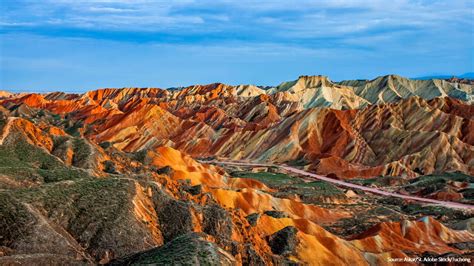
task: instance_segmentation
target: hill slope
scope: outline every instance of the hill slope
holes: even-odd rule
[[[174,90],[150,88],[103,89],[80,94],[0,94],[0,264],[76,264],[191,263],[237,265],[333,264],[342,265],[390,265],[388,258],[435,256],[471,256],[474,237],[470,226],[473,213],[468,210],[452,210],[348,190],[331,184],[296,176],[270,168],[220,167],[204,163],[195,158],[221,157],[231,160],[265,161],[290,164],[330,177],[420,196],[471,203],[474,168],[474,108],[472,104],[473,86],[466,83],[437,80],[415,81],[396,76],[386,76],[371,80],[333,82],[322,76],[304,76],[271,88],[248,85],[232,86],[221,84],[197,85]]]

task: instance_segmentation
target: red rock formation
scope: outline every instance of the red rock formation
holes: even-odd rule
[[[222,84],[199,85],[171,91],[150,88],[104,89],[88,92],[83,95],[51,94],[45,95],[32,94],[13,96],[0,101],[1,105],[10,108],[18,105],[39,108],[63,115],[82,125],[81,132],[96,143],[108,141],[121,150],[130,152],[167,145],[176,148],[196,157],[217,156],[235,159],[251,159],[282,162],[304,160],[309,168],[321,174],[332,174],[340,178],[369,177],[384,175],[415,177],[420,174],[453,171],[474,174],[474,107],[467,102],[448,97],[434,98],[428,93],[433,85],[444,95],[459,89],[458,94],[467,93],[471,90],[467,87],[457,89],[450,83],[436,83],[411,81],[395,76],[388,76],[381,79],[368,82],[364,90],[356,83],[335,84],[322,77],[302,77],[294,82],[285,83],[276,88],[265,90],[240,86],[234,87]],[[312,108],[304,109],[306,98],[298,99],[295,95],[313,93],[323,93],[326,100],[331,99],[323,90],[330,88],[337,91],[341,86],[379,105],[352,105],[344,107],[363,107],[357,110],[337,110],[322,108]],[[403,96],[394,103],[372,100],[384,93],[394,91]],[[434,99],[428,101],[415,95],[419,95]],[[404,88],[395,90],[394,84],[398,84]],[[250,92],[243,93],[247,88]]]

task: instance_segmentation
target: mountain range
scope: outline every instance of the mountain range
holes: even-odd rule
[[[453,78],[466,79],[474,79],[474,72],[469,72],[459,75],[448,75],[444,74],[424,76],[420,77],[412,78],[415,79],[425,80],[434,79],[449,79],[455,77]]]
[[[165,264],[284,265],[293,264],[374,265],[393,264],[389,258],[453,256],[459,258],[473,258],[473,208],[451,209],[358,191],[282,171],[277,167],[251,167],[250,163],[291,166],[337,180],[378,188],[400,194],[472,205],[474,201],[474,85],[470,79],[440,79],[414,80],[395,75],[387,75],[371,80],[350,80],[334,82],[325,76],[306,76],[271,87],[248,85],[233,86],[219,83],[171,89],[147,88],[105,88],[80,94],[54,93],[16,93],[0,92],[0,248],[0,263],[11,264],[137,264],[158,263]],[[249,162],[248,166],[228,166],[214,162]]]

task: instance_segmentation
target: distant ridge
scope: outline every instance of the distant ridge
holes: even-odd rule
[[[449,79],[455,77],[455,78],[470,79],[474,79],[474,72],[468,72],[461,75],[448,75],[444,74],[438,75],[433,75],[427,76],[417,77],[411,78],[417,80],[421,80],[440,79]]]
[[[274,92],[276,90],[285,90],[284,87],[293,85],[300,79],[320,80],[321,84],[319,85],[338,84],[351,84],[351,86],[359,86],[370,82],[389,78],[397,80],[416,81],[443,80],[455,83],[460,82],[461,79],[465,81],[460,83],[466,83],[473,84],[469,81],[465,82],[467,80],[474,80],[474,72],[468,72],[461,75],[436,75],[410,78],[401,76],[396,74],[389,74],[381,76],[378,76],[372,79],[346,79],[338,81],[331,80],[330,77],[323,75],[305,75],[299,76],[297,80],[289,81],[282,81],[278,86],[268,85],[253,85],[244,83],[233,85],[228,84],[217,81],[213,83],[203,84],[196,83],[185,86],[175,86],[166,88],[157,86],[128,87],[114,87],[114,89],[118,88],[127,89],[152,89],[150,88],[158,89],[162,89],[170,91],[178,91],[189,87],[200,86],[206,86],[214,84],[220,84],[232,87],[246,88],[250,86],[256,88],[266,91]],[[61,92],[69,94],[81,94],[90,91],[105,89],[112,89],[112,87],[102,87],[98,89],[88,90],[81,91],[76,89],[72,90],[67,89],[65,90],[59,90],[55,89],[48,91],[35,92],[37,93],[44,94],[57,92]],[[6,93],[11,94],[24,94],[35,93],[34,90],[22,89],[19,90],[15,89],[0,89],[0,97],[5,96]]]
[[[152,149],[164,145],[174,148],[196,157],[220,156],[236,160],[246,159],[250,160],[284,162],[304,160],[320,174],[335,174],[339,177],[352,178],[356,176],[371,177],[382,175],[415,177],[421,173],[426,174],[450,171],[458,171],[470,175],[474,174],[474,160],[472,156],[474,141],[474,124],[472,120],[474,97],[474,85],[458,79],[440,80],[414,80],[395,75],[382,76],[372,80],[350,80],[334,82],[324,75],[312,76],[302,76],[274,87],[263,89],[253,85],[243,85],[233,86],[220,83],[190,86],[176,90],[149,88],[100,89],[82,94],[51,93],[47,94],[15,94],[10,97],[0,97],[0,104],[15,114],[29,115],[35,107],[68,117],[68,124],[62,130],[82,134],[96,143],[109,142],[117,149],[130,152]]]

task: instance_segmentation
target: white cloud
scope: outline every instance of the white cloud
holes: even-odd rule
[[[399,32],[444,32],[448,34],[461,30],[460,25],[472,29],[474,24],[472,20],[473,2],[463,0],[453,1],[393,0],[389,1],[373,0],[366,1],[358,0],[312,1],[308,0],[294,1],[253,1],[249,0],[233,1],[194,1],[190,0],[176,1],[122,0],[118,1],[106,0],[49,0],[45,3],[27,1],[19,3],[16,9],[7,9],[0,23],[1,27],[50,26],[91,30],[89,29],[135,32],[161,32],[182,35],[198,34],[205,35],[212,32],[218,32],[247,40],[274,39],[276,43],[286,40],[290,41],[324,38],[335,38],[343,41],[368,38],[374,35],[383,35],[384,39],[397,38]]]
[[[89,11],[93,12],[102,13],[120,13],[133,12],[137,10],[133,9],[125,8],[105,7],[99,7],[91,6],[93,7],[89,7]]]

